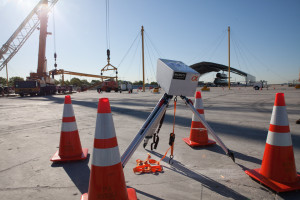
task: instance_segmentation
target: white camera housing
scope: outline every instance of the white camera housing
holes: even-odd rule
[[[156,74],[158,83],[165,92],[169,95],[178,96],[182,95],[183,96],[194,96],[200,75],[199,73],[182,62],[181,61],[177,61],[164,59],[158,59],[157,66],[157,72]]]

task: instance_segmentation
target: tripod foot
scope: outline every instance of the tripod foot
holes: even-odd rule
[[[233,152],[231,152],[228,148],[228,153],[227,154],[233,161],[234,162],[235,162],[235,158]]]

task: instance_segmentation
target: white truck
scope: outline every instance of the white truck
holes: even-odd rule
[[[267,81],[263,81],[265,80],[257,82],[256,81],[253,85],[253,87],[255,90],[259,90],[263,88],[268,88]]]
[[[132,89],[132,84],[129,82],[124,81],[124,83],[123,81],[120,85],[120,90],[123,91],[131,91]]]

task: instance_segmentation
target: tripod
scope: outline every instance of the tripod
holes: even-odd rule
[[[128,161],[136,150],[144,138],[145,138],[143,147],[145,148],[147,144],[149,139],[152,138],[159,124],[162,120],[170,101],[174,97],[165,93],[146,120],[144,124],[129,146],[128,146],[126,150],[121,157],[121,161],[123,168],[124,168]],[[181,98],[194,114],[194,115],[198,117],[199,119],[216,141],[221,147],[228,156],[234,161],[235,161],[234,155],[225,145],[222,141],[194,107],[191,100],[184,96],[180,96]]]

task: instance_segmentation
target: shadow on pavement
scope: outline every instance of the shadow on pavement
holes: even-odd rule
[[[265,130],[260,128],[253,127],[249,127],[225,123],[227,121],[221,122],[208,121],[207,122],[218,135],[223,134],[235,136],[238,138],[244,138],[259,141],[265,143],[267,136],[269,124],[266,124]],[[135,110],[127,108],[122,107],[123,101],[122,103],[118,101],[113,100],[111,104],[111,109],[113,113],[121,114],[140,119],[146,119],[150,115],[151,111],[139,110]],[[99,98],[97,97],[95,102],[91,102],[72,100],[72,104],[82,106],[93,108],[97,109],[98,100]],[[191,123],[191,118],[176,116],[176,125],[187,127],[189,127]],[[62,98],[51,96],[45,96],[45,101],[52,101],[53,103],[64,104],[64,98]],[[164,123],[173,124],[174,117],[172,111],[167,111]],[[300,135],[292,134],[293,146],[295,148],[300,148]],[[131,103],[139,105],[143,103],[139,99],[133,100],[131,98]],[[148,102],[147,106],[155,106],[155,102],[152,103]],[[121,106],[114,106],[118,104]]]
[[[300,195],[299,191],[293,191],[278,193],[269,188],[262,184],[258,181],[250,177],[248,177],[258,184],[261,185],[260,189],[263,190],[267,192],[271,192],[275,194],[283,199],[298,200],[299,200]],[[244,171],[248,170],[250,169],[244,166],[245,165],[239,164],[237,163],[238,166]],[[278,197],[274,198],[277,199],[278,199]],[[298,174],[300,173],[298,172],[297,172]]]
[[[75,185],[81,193],[82,194],[86,193],[88,192],[90,173],[90,169],[88,165],[90,156],[90,154],[88,154],[87,159],[86,159],[83,161],[78,161],[62,163],[54,163],[50,166],[53,167],[63,167],[63,168],[66,172]]]
[[[229,150],[232,151],[234,153],[234,157],[237,159],[238,159],[254,163],[259,164],[263,163],[261,159],[254,158],[256,157],[249,156],[239,152],[236,152],[231,149]],[[221,147],[217,145],[212,145],[214,146],[205,146],[205,150],[211,151],[217,153],[226,155],[222,148]],[[201,150],[204,148],[202,147],[194,147],[192,148],[191,146],[192,149],[197,150]]]
[[[175,160],[173,160],[173,164],[169,167],[165,166],[163,167],[166,168],[180,174],[193,179],[196,181],[200,182],[205,187],[225,197],[235,199],[249,199],[228,187],[204,175],[195,172],[190,169],[186,168],[183,164]],[[163,155],[157,152],[146,150],[149,152],[162,159]],[[166,156],[162,161],[169,162],[169,157]]]
[[[155,196],[148,193],[146,193],[142,191],[135,188],[134,188],[136,192],[142,195],[152,199],[158,200],[162,200],[164,199]]]

